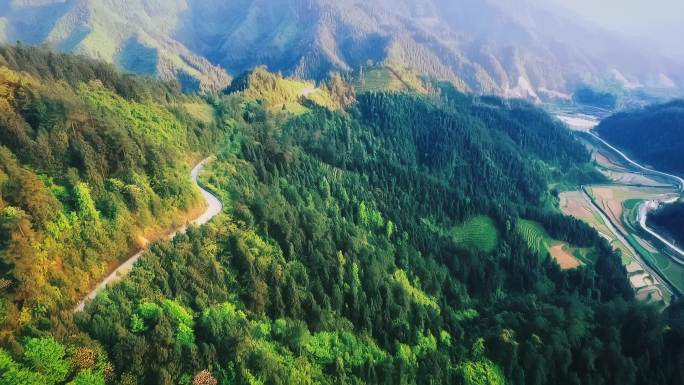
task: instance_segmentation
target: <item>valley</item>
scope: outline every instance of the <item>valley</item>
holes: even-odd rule
[[[440,13],[423,7],[387,12],[414,1],[358,6],[352,1],[271,2],[182,1],[178,9],[156,2],[31,0],[0,9],[0,32],[15,36],[33,15],[30,10],[48,3],[68,13],[50,39],[66,38],[84,21],[96,20],[77,51],[99,46],[103,34],[122,29],[108,44],[111,54],[122,38],[125,48],[115,56],[123,70],[142,69],[155,77],[124,73],[109,63],[35,46],[0,44],[0,385],[392,385],[396,384],[525,385],[682,384],[684,355],[684,268],[673,258],[678,246],[669,247],[645,218],[656,205],[680,198],[679,178],[642,167],[593,134],[595,124],[609,112],[584,106],[579,115],[567,104],[558,108],[561,122],[536,102],[535,89],[562,97],[546,80],[546,64],[511,51],[517,69],[497,69],[496,52],[468,50],[468,55],[490,67],[461,82],[438,64],[444,59],[468,78],[469,69],[445,47],[432,47],[440,60],[419,46],[436,44],[431,34],[413,31],[423,42],[368,41],[368,33],[379,27],[391,36],[414,22],[393,18],[398,15]],[[174,36],[231,71],[231,79],[163,36],[176,30],[188,33]],[[495,16],[506,10],[486,1],[465,11]],[[589,99],[606,98],[618,105],[622,99],[600,87],[586,91]],[[388,20],[389,25],[374,26],[375,19],[348,32],[345,28],[370,14]],[[434,0],[423,4],[442,4],[452,19],[463,17],[454,3]],[[189,12],[201,17],[208,27],[186,19],[171,28],[175,17]],[[203,35],[227,57],[212,54],[195,35]],[[283,51],[304,55],[298,64],[282,62]],[[297,24],[308,23],[341,29],[305,31]],[[209,30],[239,24],[222,38]],[[144,36],[159,25],[170,27],[156,36]],[[101,16],[131,14],[112,23]],[[372,46],[376,60],[367,60],[367,44]],[[311,36],[323,36],[310,51]],[[175,46],[173,52],[159,48],[161,43]]]
[[[592,130],[598,123],[597,119],[589,115],[575,116],[568,114],[557,117],[580,134],[582,142],[591,152],[595,166],[607,179],[609,183],[584,186],[578,191],[568,191],[560,194],[560,206],[562,211],[586,222],[596,229],[615,249],[620,250],[632,285],[639,299],[667,304],[673,295],[681,295],[684,290],[684,265],[681,261],[681,251],[662,236],[646,226],[646,217],[650,211],[661,205],[679,200],[684,187],[684,180],[677,176],[644,167],[595,134]]]

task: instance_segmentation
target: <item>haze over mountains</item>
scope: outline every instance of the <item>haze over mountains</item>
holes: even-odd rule
[[[408,68],[438,79],[450,81],[463,90],[539,100],[568,96],[580,84],[634,87],[675,88],[682,86],[684,80],[677,74],[678,64],[658,54],[646,54],[631,41],[586,23],[575,17],[528,2],[495,0],[379,0],[375,1],[339,0],[13,0],[0,3],[0,40],[11,42],[48,43],[64,51],[72,51],[113,62],[128,71],[158,76],[164,79],[179,78],[187,88],[223,89],[232,77],[263,63],[274,71],[304,78],[323,79],[332,71],[353,71],[370,62]]]

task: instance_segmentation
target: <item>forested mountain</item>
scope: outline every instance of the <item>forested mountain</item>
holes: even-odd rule
[[[220,132],[214,122],[212,109],[200,99],[183,96],[175,86],[119,74],[111,65],[76,57],[54,54],[45,49],[1,46],[0,51],[0,278],[3,298],[0,314],[3,345],[14,343],[11,332],[21,329],[31,330],[34,334],[49,330],[55,325],[48,319],[60,319],[60,310],[68,308],[81,298],[114,266],[148,239],[154,239],[174,221],[181,220],[201,203],[197,192],[187,177],[188,164],[212,148]],[[193,117],[202,106],[206,106],[208,117]]]
[[[684,245],[684,202],[676,202],[678,203],[666,205],[660,209],[648,215],[648,225],[659,229],[659,231],[669,236],[678,245]]]
[[[658,170],[677,174],[684,175],[684,117],[684,100],[676,100],[668,103],[648,106],[642,109],[622,112],[603,120],[597,128],[599,134],[609,142],[631,155],[636,159]]]
[[[437,79],[450,81],[460,89],[536,100],[566,98],[581,84],[607,84],[630,88],[642,85],[660,88],[682,87],[681,65],[636,44],[633,40],[616,36],[570,15],[532,1],[467,0],[211,0],[7,0],[0,7],[0,41],[50,44],[61,50],[81,53],[115,63],[127,71],[155,75],[167,80],[178,77],[187,88],[198,87],[220,89],[228,85],[228,74],[236,75],[260,65],[267,65],[271,70],[308,79],[324,80],[330,71],[353,71],[370,62],[411,69]]]
[[[653,306],[636,302],[618,254],[591,227],[559,213],[552,185],[589,183],[599,177],[589,163],[590,155],[565,127],[527,102],[464,95],[447,83],[435,84],[433,94],[371,92],[354,95],[339,77],[329,81],[312,100],[301,96],[306,85],[259,69],[240,78],[228,93],[201,98],[182,95],[176,86],[117,73],[109,66],[78,57],[56,55],[40,49],[3,47],[0,51],[2,111],[0,125],[0,254],[3,279],[0,288],[0,383],[15,385],[74,384],[423,384],[681,384],[684,377],[684,306],[676,301],[662,313]],[[152,246],[128,277],[100,294],[81,313],[71,313],[75,298],[107,264],[125,255],[131,234],[191,207],[196,200],[187,179],[187,166],[201,150],[218,152],[201,181],[222,198],[225,211],[211,223]],[[581,267],[564,271],[521,230],[522,220],[542,227],[555,239],[591,251]]]

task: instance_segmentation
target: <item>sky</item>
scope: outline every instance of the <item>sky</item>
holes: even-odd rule
[[[598,24],[607,29],[642,39],[678,56],[684,56],[684,0],[537,0],[548,4],[555,3],[573,11],[588,20]]]

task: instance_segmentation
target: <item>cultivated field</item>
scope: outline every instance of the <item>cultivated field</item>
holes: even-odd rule
[[[555,259],[562,269],[571,269],[579,266],[583,263],[573,253],[573,249],[577,254],[581,255],[581,251],[570,247],[566,243],[552,239],[540,223],[521,219],[516,222],[516,229],[520,235],[524,238],[532,250],[542,256],[548,253]]]
[[[573,191],[571,192],[565,192],[560,194],[560,209],[564,214],[572,216],[585,222],[598,231],[598,233],[610,243],[613,248],[621,251],[624,265],[630,263],[634,260],[634,256],[629,247],[622,242],[604,221],[600,215],[582,191]]]
[[[451,229],[450,233],[453,240],[458,246],[464,249],[485,252],[492,252],[496,247],[498,243],[499,233],[493,220],[486,216],[477,216],[467,220],[462,224]]]
[[[567,250],[565,244],[557,244],[557,245],[550,247],[549,251],[551,255],[557,262],[560,265],[561,269],[572,269],[578,267],[582,264],[576,257]]]
[[[411,71],[403,70],[399,68],[389,67],[370,67],[364,69],[356,75],[354,86],[357,92],[388,91],[413,91],[421,93],[427,93],[423,83],[416,74]]]
[[[630,213],[638,203],[646,200],[657,199],[667,199],[674,195],[671,188],[645,187],[614,185],[601,185],[601,186],[586,187],[594,201],[609,217],[612,223],[621,229],[620,230],[626,233],[628,231],[624,224],[630,222],[630,215],[623,215],[628,207],[627,213]]]
[[[494,221],[488,216],[480,215],[471,218],[456,226],[450,227],[445,227],[428,218],[424,218],[420,221],[431,231],[445,237],[450,238],[458,248],[471,251],[488,253],[494,251],[499,242],[499,232]]]

